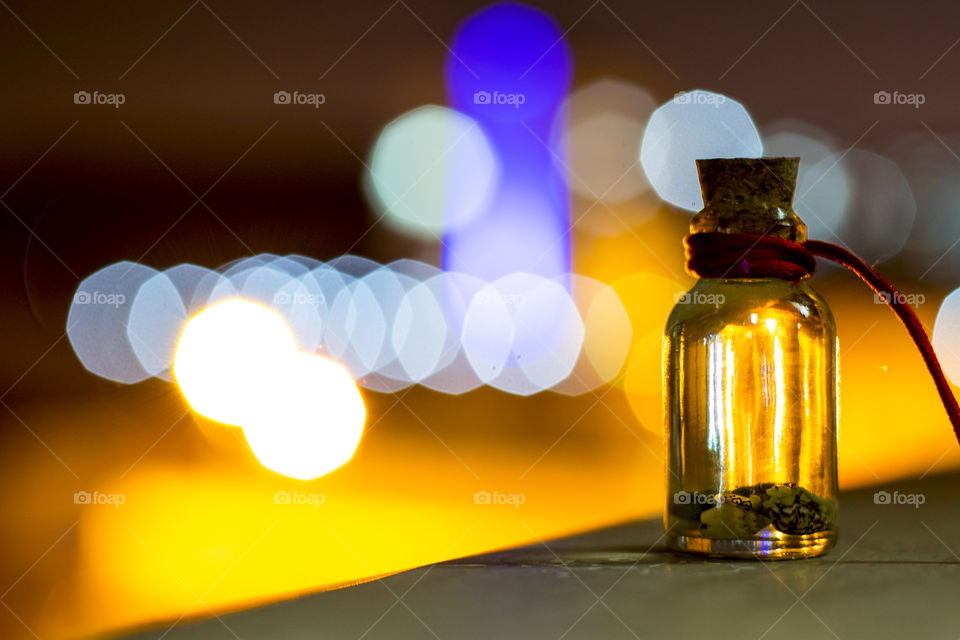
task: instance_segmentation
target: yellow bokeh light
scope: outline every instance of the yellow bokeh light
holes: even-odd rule
[[[264,467],[286,476],[302,480],[311,480],[335,470],[350,460],[359,444],[366,415],[366,410],[357,385],[344,367],[332,360],[311,354],[301,353],[292,358],[270,378],[270,392],[265,403],[243,422],[244,433],[251,449]]]
[[[257,405],[264,403],[265,381],[296,353],[296,343],[287,325],[278,314],[262,306],[239,299],[231,299],[205,309],[189,320],[182,333],[176,350],[173,369],[174,378],[192,408],[207,418],[231,425],[241,425],[246,418],[257,413]]]

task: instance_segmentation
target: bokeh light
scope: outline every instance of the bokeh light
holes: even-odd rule
[[[459,272],[445,272],[438,278],[432,278],[426,283],[435,294],[445,314],[449,330],[442,352],[434,373],[420,382],[432,390],[454,395],[465,393],[481,386],[483,382],[477,374],[462,347],[462,339],[467,312],[474,296],[486,285],[480,278]]]
[[[944,298],[937,313],[932,336],[932,343],[945,374],[954,385],[960,386],[960,289],[956,289]]]
[[[361,439],[366,411],[360,392],[347,370],[339,364],[321,356],[300,353],[286,359],[265,376],[269,386],[268,401],[258,406],[242,423],[244,435],[257,460],[265,467],[280,474],[301,480],[311,480],[326,474],[347,463],[353,455]]]
[[[404,258],[383,266],[364,257],[345,255],[325,263],[302,257],[262,254],[234,261],[216,271],[186,264],[159,273],[148,269],[126,286],[137,291],[131,313],[120,312],[106,324],[87,322],[87,339],[113,345],[117,327],[123,327],[119,344],[130,348],[129,358],[123,363],[137,381],[152,376],[176,380],[197,412],[221,423],[239,425],[265,396],[257,371],[282,361],[284,351],[321,355],[341,364],[361,387],[381,393],[393,393],[415,384],[455,396],[485,385],[521,396],[549,390],[568,395],[583,394],[614,379],[622,367],[632,334],[631,321],[616,291],[596,280],[568,272],[551,278],[519,271],[489,283],[471,274],[443,270],[426,263]],[[123,262],[107,273],[128,275]],[[180,378],[169,370],[180,357]],[[257,321],[271,326],[265,333],[256,328]],[[119,376],[118,371],[105,371],[104,377]]]
[[[143,367],[127,336],[130,311],[140,286],[158,274],[157,270],[135,263],[124,261],[107,266],[82,280],[76,289],[67,318],[67,336],[75,353],[85,368],[96,375],[117,382],[132,384],[149,378],[152,374]]]
[[[906,177],[893,161],[877,154],[859,149],[833,153],[807,170],[804,181],[798,184],[797,194],[800,202],[798,213],[807,224],[809,237],[844,245],[872,265],[893,258],[905,245],[916,215],[916,202]],[[840,207],[844,195],[849,189],[849,199],[845,208]]]
[[[960,282],[960,245],[956,242],[960,235],[960,166],[952,150],[958,148],[959,136],[942,133],[935,137],[927,130],[901,136],[892,147],[891,154],[898,159],[899,165],[906,176],[917,201],[917,215],[906,245],[898,256],[924,282],[952,289]]]
[[[566,172],[568,182],[574,194],[591,202],[598,200],[611,204],[617,204],[636,197],[649,190],[649,184],[638,162],[637,151],[640,147],[646,121],[657,105],[650,93],[642,88],[618,79],[605,78],[590,83],[578,89],[567,98],[553,131],[568,154],[568,162],[559,168]]]
[[[575,304],[565,286],[554,280],[528,273],[516,273],[497,280],[477,292],[469,306],[463,328],[463,348],[478,377],[490,385],[517,395],[528,395],[548,389],[570,375],[579,355],[583,342],[583,323]]]
[[[404,273],[396,271],[389,267],[380,267],[364,277],[359,281],[369,290],[379,306],[385,322],[384,339],[379,353],[370,368],[371,374],[365,377],[364,386],[369,389],[385,393],[390,393],[408,387],[412,382],[397,358],[397,354],[392,337],[398,311],[407,291],[418,284],[418,280]],[[400,268],[409,267],[411,263],[403,263]]]
[[[426,281],[418,283],[406,292],[397,309],[390,337],[391,344],[404,373],[411,382],[418,382],[429,376],[437,370],[446,349],[449,328],[439,295],[442,291],[433,284],[442,282],[442,275],[437,275]]]
[[[443,264],[446,270],[463,272],[491,282],[510,273],[527,272],[553,277],[570,271],[569,206],[565,172],[556,168],[558,157],[564,165],[567,152],[551,140],[551,130],[556,124],[571,79],[572,57],[559,24],[545,12],[522,4],[505,2],[482,9],[465,20],[455,32],[446,61],[446,82],[451,106],[474,119],[483,129],[501,165],[500,180],[492,198],[469,224],[445,230]]]
[[[202,311],[187,322],[177,346],[173,371],[175,380],[194,411],[212,420],[231,425],[242,425],[246,418],[263,413],[262,404],[271,401],[264,383],[281,370],[296,350],[296,343],[286,324],[278,314],[262,306],[244,300],[234,299],[219,303]]]
[[[403,114],[385,127],[376,141],[364,182],[367,197],[374,207],[394,228],[435,241],[447,229],[454,229],[465,225],[475,218],[491,198],[499,175],[498,160],[482,129],[472,118],[449,108],[428,105]]]
[[[369,282],[362,278],[353,281],[340,291],[332,304],[325,333],[329,354],[344,365],[356,379],[362,379],[372,373],[387,359],[383,354],[393,352],[388,343],[388,320]],[[400,289],[400,284],[394,281],[393,285]]]
[[[663,433],[663,407],[661,394],[662,338],[668,317],[677,300],[689,287],[676,279],[647,272],[637,272],[619,279],[612,284],[630,315],[634,338],[619,382],[625,392],[631,408],[642,426],[651,432],[659,435]]]
[[[207,296],[216,284],[218,274],[210,269],[193,264],[183,263],[167,269],[163,273],[176,288],[188,317],[205,308]],[[203,286],[209,286],[208,290],[202,291]]]
[[[610,286],[588,277],[572,274],[569,278],[571,294],[581,317],[584,328],[583,346],[578,359],[570,375],[553,386],[550,390],[567,395],[577,395],[588,392],[610,382],[620,373],[631,345],[633,334],[629,316],[619,297]]]
[[[641,164],[649,182],[664,201],[687,211],[698,211],[703,207],[695,160],[709,158],[757,157],[763,156],[763,146],[756,126],[742,104],[724,95],[702,90],[694,90],[676,95],[672,100],[661,106],[651,115],[643,135],[640,152]]]
[[[576,230],[595,236],[613,236],[642,224],[654,216],[660,205],[659,199],[650,186],[640,165],[638,152],[647,120],[657,104],[651,94],[643,88],[615,78],[603,78],[580,87],[568,97],[558,115],[552,134],[558,146],[566,151],[565,164],[557,158],[558,170],[565,172],[572,195],[572,216]]]
[[[172,381],[171,369],[179,335],[188,317],[180,292],[165,271],[155,275],[140,286],[132,303],[128,320],[126,337],[140,364],[148,374]]]
[[[845,225],[851,208],[854,186],[846,164],[836,153],[832,138],[824,131],[808,123],[795,120],[782,120],[764,128],[763,142],[765,155],[772,157],[800,157],[800,162],[793,205],[794,209],[807,226],[807,237],[836,243],[840,240],[836,234]],[[840,267],[828,261],[819,261],[818,274],[834,271]]]

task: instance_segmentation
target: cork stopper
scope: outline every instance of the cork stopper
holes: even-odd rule
[[[694,216],[691,226],[691,233],[708,232],[765,234],[798,242],[806,241],[806,226],[793,210],[793,200],[800,158],[728,158],[696,160],[705,208]]]

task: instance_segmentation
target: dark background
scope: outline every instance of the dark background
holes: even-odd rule
[[[4,90],[0,106],[0,240],[3,357],[0,363],[0,390],[17,383],[11,395],[83,389],[94,381],[83,372],[62,335],[70,297],[79,279],[118,259],[140,260],[158,269],[186,261],[213,267],[251,252],[302,253],[324,260],[351,251],[385,261],[404,256],[433,256],[435,252],[376,223],[359,190],[362,163],[383,124],[421,103],[445,103],[442,71],[446,44],[458,23],[485,3],[451,2],[209,2],[192,3],[8,2],[0,10],[0,74]],[[850,146],[884,152],[905,132],[945,135],[956,127],[957,73],[960,68],[960,7],[950,2],[609,2],[532,3],[554,14],[575,53],[574,87],[606,75],[645,85],[661,103],[680,90],[705,87],[743,101],[759,124],[793,116],[832,132],[841,150]],[[279,89],[323,92],[327,102],[318,109],[273,104],[272,94]],[[874,105],[873,92],[893,89],[926,94],[923,107]],[[73,104],[72,95],[79,90],[124,93],[127,101],[119,108]]]
[[[64,335],[66,314],[78,281],[116,260],[135,260],[160,270],[185,261],[213,268],[254,252],[301,253],[323,260],[353,252],[385,262],[402,257],[436,261],[438,245],[405,237],[378,220],[361,195],[363,165],[379,132],[391,119],[426,103],[446,103],[443,74],[446,46],[459,23],[488,3],[404,1],[390,2],[32,2],[0,0],[0,329],[0,605],[0,637],[75,636],[200,615],[188,587],[202,594],[236,566],[211,603],[220,612],[455,557],[653,515],[662,504],[661,413],[657,391],[659,311],[672,305],[672,291],[632,296],[625,304],[650,321],[634,335],[654,372],[638,400],[619,384],[569,399],[549,392],[525,399],[485,388],[450,397],[417,387],[392,395],[363,392],[369,417],[361,447],[350,465],[310,484],[297,484],[262,469],[236,432],[197,419],[170,383],[154,380],[131,386],[113,384],[83,370]],[[792,117],[829,131],[835,150],[874,150],[900,163],[918,145],[931,148],[960,185],[957,103],[960,57],[960,5],[952,2],[703,1],[588,0],[538,5],[556,18],[575,57],[573,89],[607,76],[643,86],[662,104],[680,90],[708,89],[742,101],[760,127]],[[960,466],[956,444],[920,358],[893,316],[851,275],[835,269],[814,282],[836,313],[843,359],[840,471],[843,489]],[[680,273],[687,214],[664,206],[647,226],[592,243],[575,229],[573,250],[595,277]],[[960,262],[949,256],[924,278],[937,255],[912,262],[899,256],[880,268],[906,292],[927,294],[918,314],[929,329],[943,295],[960,284]],[[311,513],[279,509],[269,498],[277,489],[315,491],[330,497],[322,527]],[[529,505],[515,514],[475,506],[474,491],[496,490],[526,494]],[[88,509],[72,501],[77,490],[129,495],[127,510]],[[324,93],[320,109],[273,103],[276,90]],[[80,90],[125,94],[121,108],[73,104]],[[924,94],[923,107],[874,104],[876,91]],[[908,172],[918,202],[917,225],[937,219]],[[284,523],[247,556],[251,544],[279,519]]]

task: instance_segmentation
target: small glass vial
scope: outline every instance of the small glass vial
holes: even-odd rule
[[[808,558],[825,553],[836,543],[837,529],[838,350],[834,321],[828,306],[806,283],[767,278],[701,278],[673,309],[666,324],[663,351],[663,376],[666,431],[668,504],[665,513],[666,539],[671,549],[711,556],[768,559]],[[799,160],[795,158],[725,159],[697,161],[705,207],[692,219],[691,233],[710,232],[767,234],[799,242],[806,241],[806,227],[791,208]]]

